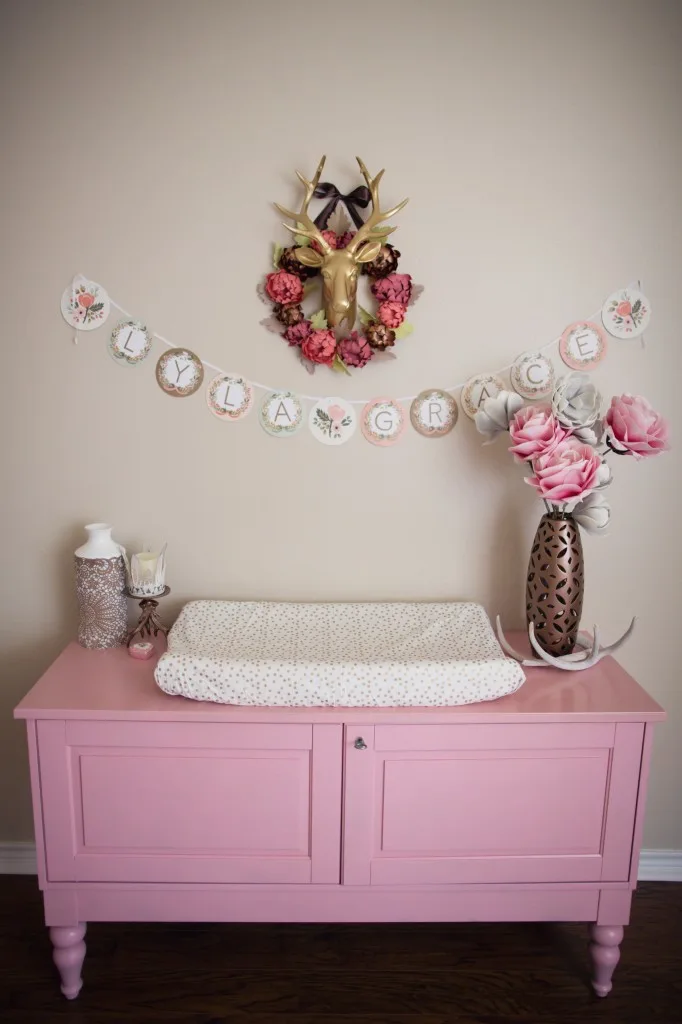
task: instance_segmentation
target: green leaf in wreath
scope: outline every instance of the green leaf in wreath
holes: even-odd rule
[[[273,245],[273,256],[272,258],[273,266],[276,271],[280,269],[279,263],[284,247],[278,243],[274,242]]]
[[[100,312],[103,308],[103,303],[95,303],[89,307],[88,313],[91,315]]]
[[[294,237],[297,246],[305,247],[310,245],[310,240],[308,236],[303,234],[296,234]],[[297,223],[296,226],[299,231],[301,231],[304,229],[304,225],[300,223]]]
[[[374,237],[377,238],[382,237],[384,238],[396,230],[396,228],[388,225],[379,225],[375,230]]]
[[[414,327],[410,322],[404,321],[399,327],[395,329],[394,333],[397,340],[404,338],[410,335],[414,331]]]
[[[635,316],[636,315],[638,314],[641,308],[641,300],[637,299],[634,304],[632,308],[632,312]]]
[[[335,353],[334,359],[332,365],[332,370],[351,376],[351,374],[346,365],[338,354],[339,353]]]
[[[324,310],[320,310],[311,316],[310,321],[314,330],[325,330],[329,328],[325,316]]]
[[[358,306],[358,313],[360,321],[363,326],[367,326],[369,324],[375,322],[375,317],[366,310],[362,306]]]
[[[322,409],[318,407],[316,410],[316,416],[322,423],[326,425],[332,422],[327,413]]]

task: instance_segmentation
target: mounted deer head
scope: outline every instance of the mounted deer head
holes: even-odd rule
[[[356,320],[358,268],[360,264],[370,262],[376,257],[385,239],[395,228],[378,228],[379,224],[400,211],[408,203],[407,198],[390,210],[381,212],[379,200],[379,184],[384,173],[382,169],[372,180],[361,158],[356,158],[371,195],[372,212],[345,249],[333,250],[323,236],[322,231],[309,216],[308,207],[319,182],[326,158],[323,155],[313,179],[309,182],[298,170],[296,173],[305,190],[301,211],[297,214],[275,203],[276,208],[286,217],[294,221],[294,226],[284,224],[294,235],[304,235],[318,246],[320,251],[307,246],[295,249],[298,260],[307,266],[321,269],[323,282],[323,296],[326,318],[330,327],[335,328],[345,321],[351,330]]]

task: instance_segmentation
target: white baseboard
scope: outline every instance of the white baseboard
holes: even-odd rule
[[[682,881],[682,850],[641,850],[638,878],[641,881]],[[0,874],[31,875],[37,873],[35,844],[31,842],[0,842]]]
[[[37,874],[37,864],[35,842],[0,842],[0,874],[28,875]]]

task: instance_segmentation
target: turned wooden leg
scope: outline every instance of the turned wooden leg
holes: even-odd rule
[[[595,925],[591,926],[591,936],[593,940],[590,950],[593,966],[593,974],[592,985],[597,995],[604,998],[612,989],[611,977],[620,958],[620,951],[619,946],[623,938],[624,930],[622,926]]]
[[[76,998],[82,986],[81,970],[86,952],[86,945],[83,940],[86,932],[86,923],[80,923],[74,926],[65,927],[55,926],[48,928],[53,947],[53,958],[61,977],[61,990],[65,997],[71,1000]]]

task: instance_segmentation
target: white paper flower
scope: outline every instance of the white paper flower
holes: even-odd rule
[[[612,469],[606,461],[603,461],[599,469],[595,489],[601,490],[607,486],[612,482]]]
[[[559,380],[552,398],[552,411],[561,424],[573,430],[577,430],[594,425],[599,418],[601,402],[601,395],[589,378],[587,374],[581,373],[571,373]]]
[[[598,419],[592,424],[583,426],[573,430],[573,435],[582,442],[595,447],[599,445],[603,437],[604,431],[604,423],[602,419]]]
[[[578,503],[575,507],[572,514],[575,521],[589,533],[599,533],[606,529],[610,521],[611,513],[610,506],[604,495],[597,491],[593,491]]]
[[[487,437],[484,444],[491,444],[501,432],[508,431],[510,422],[513,417],[524,404],[523,398],[518,394],[503,390],[495,397],[490,397],[485,400],[475,415],[474,419],[478,431]]]

